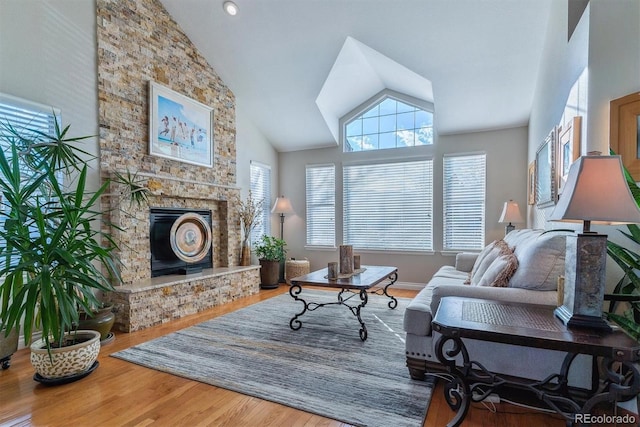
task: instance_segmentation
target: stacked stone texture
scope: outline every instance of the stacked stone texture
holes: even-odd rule
[[[118,196],[120,189],[113,185],[109,195],[102,199],[104,216],[119,227],[108,229],[120,247],[118,254],[121,263],[122,285],[129,286],[150,279],[149,206],[164,207],[206,208],[212,210],[214,268],[238,265],[241,246],[240,219],[230,201],[240,195],[236,186],[235,97],[164,8],[159,0],[98,0],[96,4],[97,16],[99,127],[101,173],[104,179],[113,177],[114,172],[137,172],[142,182],[151,192],[148,206],[129,205]],[[204,167],[149,155],[149,92],[150,80],[213,108],[213,168]],[[200,292],[197,300],[210,298],[217,303],[225,302],[231,297],[258,292],[258,281],[253,278],[250,289],[218,290],[202,299],[206,291]],[[150,317],[159,315],[152,307],[167,305],[158,300],[162,295],[144,293],[135,297],[146,302],[130,305],[137,313],[146,304]],[[179,298],[181,309],[164,308],[162,319],[168,319],[176,313],[188,313],[199,307],[199,301],[188,301]],[[180,285],[171,291],[172,299],[175,292],[193,296],[195,292]],[[208,279],[201,283],[195,279],[190,286],[209,288],[213,286]],[[139,322],[146,325],[154,322]]]

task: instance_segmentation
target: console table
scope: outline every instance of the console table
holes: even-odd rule
[[[436,355],[441,363],[447,367],[451,377],[445,388],[445,398],[451,409],[458,412],[447,426],[460,426],[465,417],[471,401],[478,402],[504,387],[511,387],[530,392],[546,406],[564,417],[568,425],[579,424],[584,414],[589,414],[595,405],[601,402],[625,401],[635,397],[640,391],[640,374],[637,363],[640,359],[640,344],[620,330],[607,333],[590,329],[567,328],[553,313],[554,307],[457,297],[445,297],[441,301],[432,325],[441,335],[436,344]],[[544,380],[540,381],[506,378],[490,372],[479,363],[472,360],[463,342],[465,338],[568,352],[558,373],[552,373]],[[592,390],[586,398],[581,398],[567,386],[567,378],[571,364],[578,353],[602,358],[606,377],[602,387]],[[456,358],[459,354],[462,358],[462,365],[457,367]]]

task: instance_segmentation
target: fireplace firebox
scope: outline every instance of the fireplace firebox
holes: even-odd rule
[[[190,274],[202,271],[203,268],[213,268],[211,237],[212,215],[211,210],[175,208],[150,208],[150,238],[151,260],[151,277],[173,274]]]

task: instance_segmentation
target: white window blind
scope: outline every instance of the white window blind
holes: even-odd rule
[[[254,227],[251,233],[251,242],[255,243],[259,241],[263,235],[271,235],[271,226],[270,207],[271,199],[271,170],[270,166],[257,162],[251,160],[250,167],[250,187],[252,194],[252,198],[257,201],[263,200],[262,211],[259,224]]]
[[[38,131],[50,136],[54,134],[56,116],[59,116],[59,111],[49,106],[42,105],[5,94],[0,93],[0,120],[4,123],[10,123],[14,128],[20,132],[21,136],[28,137],[30,136],[37,137],[37,135],[29,135],[29,131]],[[1,129],[0,131],[6,133],[6,129]]]
[[[335,247],[335,164],[327,164],[325,165],[306,165],[306,244],[310,246],[324,246]]]
[[[475,154],[474,155],[444,156],[443,174],[443,210],[444,236],[443,250],[479,250],[484,247],[485,231],[485,198],[486,176],[486,154]]]
[[[432,229],[433,193],[433,161],[429,159],[412,161],[359,165],[346,165],[343,169],[343,222],[344,242],[360,249],[412,251],[431,251],[433,247]]]
[[[47,135],[53,135],[55,132],[55,121],[60,115],[59,110],[5,94],[0,93],[0,122],[3,124],[0,128],[0,132],[8,138],[15,137],[4,127],[10,125],[19,133],[21,137],[38,139],[43,140],[43,137],[36,133],[41,132]],[[5,213],[0,216],[0,228],[4,228],[5,218],[8,213],[0,195],[0,212]],[[5,138],[2,138],[2,148],[8,158],[12,154],[8,152],[9,148],[6,144]],[[30,173],[25,165],[21,160],[20,164],[26,174]],[[62,183],[62,175],[57,176]]]

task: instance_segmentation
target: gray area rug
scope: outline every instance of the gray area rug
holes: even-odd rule
[[[368,339],[363,343],[359,337],[359,322],[345,306],[333,305],[306,312],[301,318],[302,328],[294,332],[288,325],[292,316],[302,310],[302,303],[285,294],[273,298],[114,354],[112,356],[154,369],[264,399],[354,425],[373,426],[421,426],[431,398],[432,383],[411,380],[405,362],[402,324],[404,309],[410,300],[398,298],[398,308],[391,310],[387,305],[389,298],[372,294],[361,315],[368,329]],[[303,289],[302,297],[313,295],[312,302],[336,301],[337,293]]]

